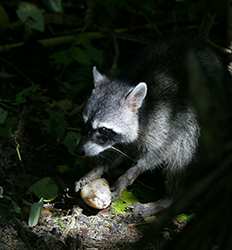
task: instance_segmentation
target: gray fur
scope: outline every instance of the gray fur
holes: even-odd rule
[[[109,128],[122,135],[121,142],[116,144],[136,144],[137,148],[140,153],[140,157],[143,162],[141,167],[145,169],[151,169],[165,164],[167,168],[173,169],[178,168],[182,168],[190,163],[196,150],[199,133],[199,128],[194,110],[190,105],[186,105],[181,111],[174,113],[172,100],[163,100],[163,98],[157,102],[153,109],[146,111],[146,107],[140,111],[144,99],[146,99],[147,85],[144,83],[140,83],[134,86],[126,82],[116,81],[110,81],[106,76],[104,81],[94,89],[83,114],[86,120],[91,121],[91,125],[94,130],[100,127]],[[99,146],[92,142],[92,149],[96,154],[90,150],[91,138],[84,145],[86,155],[95,155],[100,152],[99,147],[104,151],[115,144],[108,145],[104,147]],[[159,82],[158,76],[162,81],[166,80],[165,84],[168,84],[164,88],[172,90],[170,86],[173,82],[169,82],[167,76],[164,80],[161,75],[156,76]],[[104,77],[94,68],[95,76],[97,73],[99,79]],[[146,105],[150,105],[148,99]],[[150,85],[151,91],[154,91]]]
[[[205,80],[210,81],[215,78],[210,76],[210,72],[216,69],[221,70],[222,67],[217,57],[211,49],[207,48],[207,56],[212,54],[211,58],[215,58],[216,62],[209,63],[204,52],[205,44],[201,43],[194,45],[188,45],[189,41],[183,45],[183,42],[165,43],[161,42],[148,49],[148,52],[143,54],[144,62],[139,61],[136,65],[131,67],[135,73],[133,77],[128,73],[130,81],[124,80],[111,80],[97,71],[96,67],[93,68],[93,75],[95,86],[89,99],[83,114],[85,122],[90,124],[94,132],[91,136],[87,136],[84,143],[84,150],[86,155],[95,155],[113,146],[118,147],[122,146],[123,152],[127,153],[138,162],[122,176],[118,180],[115,186],[117,195],[128,185],[132,184],[136,177],[143,172],[158,167],[163,167],[167,173],[168,181],[175,182],[175,177],[181,175],[192,160],[197,150],[200,131],[196,113],[189,97],[188,84],[190,79],[199,79],[196,75],[191,77],[189,61],[189,56],[196,58],[198,65],[202,72],[206,74]],[[120,134],[116,141],[110,140],[105,144],[94,147],[94,142],[96,145],[96,135],[99,127],[104,127],[112,129],[115,133]],[[92,145],[88,150],[86,145]],[[176,185],[168,183],[169,187]]]
[[[93,73],[93,77],[95,88],[98,84],[99,86],[102,82],[106,81],[107,78],[103,75],[97,70],[96,66],[94,66],[92,71]]]

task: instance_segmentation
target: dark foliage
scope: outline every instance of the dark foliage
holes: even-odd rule
[[[85,171],[89,164],[76,154],[76,148],[80,137],[82,108],[92,87],[92,66],[96,65],[104,72],[114,75],[121,73],[118,66],[126,68],[125,62],[135,54],[137,50],[157,39],[178,34],[203,37],[219,53],[226,66],[230,69],[231,51],[224,49],[231,44],[230,30],[231,25],[229,17],[231,13],[227,1],[191,0],[149,0],[145,1],[133,0],[92,0],[80,1],[70,0],[62,1],[50,0],[38,1],[2,0],[0,4],[0,149],[0,224],[12,221],[25,221],[28,217],[30,205],[38,202],[41,197],[33,191],[33,184],[46,178],[49,200],[65,209],[71,204],[63,204],[62,196],[66,188],[72,189],[74,183]],[[203,129],[202,136],[202,149],[193,169],[194,177],[190,182],[186,191],[176,204],[160,218],[159,222],[144,229],[144,240],[131,248],[146,249],[156,245],[158,249],[203,249],[232,249],[231,227],[232,163],[232,139],[230,130],[232,101],[231,97],[232,89],[231,83],[226,79],[220,86],[198,86],[192,95],[197,107]],[[183,230],[169,230],[169,239],[164,239],[163,234],[170,225],[173,217],[186,212],[195,215]],[[141,180],[150,183],[150,178],[145,175]],[[211,92],[210,98],[207,92]]]

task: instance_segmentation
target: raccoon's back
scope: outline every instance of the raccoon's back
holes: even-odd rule
[[[197,146],[199,134],[199,128],[194,109],[188,94],[189,81],[188,58],[191,53],[197,54],[203,44],[199,43],[195,43],[195,48],[191,42],[187,39],[179,41],[165,42],[160,41],[153,45],[146,48],[143,52],[143,60],[137,61],[137,65],[134,68],[134,73],[129,77],[133,82],[137,83],[144,80],[148,86],[148,93],[143,106],[139,112],[140,120],[140,136],[139,141],[141,150],[149,152],[150,157],[148,162],[155,161],[151,164],[147,164],[148,167],[164,164],[172,169],[181,168],[189,164],[195,153]]]
[[[128,68],[123,72],[126,72],[125,76],[132,84],[136,84],[141,81],[146,82],[150,91],[148,91],[148,97],[155,101],[160,100],[167,100],[175,102],[176,104],[180,103],[183,104],[190,99],[188,95],[189,91],[189,82],[192,76],[191,74],[192,62],[189,58],[193,55],[198,65],[198,72],[193,72],[196,74],[203,74],[206,82],[218,82],[222,80],[224,76],[223,67],[221,60],[215,51],[208,46],[206,42],[200,39],[187,36],[186,38],[182,36],[178,37],[169,37],[165,39],[157,41],[147,46],[135,55],[134,60],[129,60],[133,62],[127,64]]]

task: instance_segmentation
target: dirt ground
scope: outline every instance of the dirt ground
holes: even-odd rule
[[[109,208],[101,211],[95,215],[84,215],[82,209],[76,207],[69,211],[64,215],[64,211],[53,211],[52,213],[47,209],[43,209],[39,224],[32,228],[28,227],[25,222],[15,220],[10,223],[3,224],[0,229],[0,249],[3,250],[50,249],[52,248],[57,250],[70,249],[129,249],[135,243],[142,238],[142,233],[139,229],[139,225],[143,225],[144,221],[142,218],[136,217],[129,213],[121,215],[114,215]]]

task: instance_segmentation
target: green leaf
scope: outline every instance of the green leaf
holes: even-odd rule
[[[64,50],[53,53],[50,57],[51,60],[54,64],[59,65],[67,66],[71,64],[74,60],[71,55],[71,52],[69,48],[68,50]]]
[[[67,148],[69,152],[69,153],[74,154],[76,148],[79,143],[80,139],[80,133],[74,132],[68,132],[66,136],[65,137],[63,144],[64,142],[64,144]]]
[[[2,108],[0,106],[0,125],[4,124],[7,118],[8,114],[8,112]]]
[[[92,61],[93,62],[98,65],[101,65],[103,60],[103,52],[100,50],[96,48],[91,45],[90,44],[87,48],[86,46],[87,52]]]
[[[48,129],[48,133],[55,137],[56,138],[62,138],[64,136],[66,128],[66,123],[64,113],[55,111],[50,111],[49,114]]]
[[[118,201],[114,201],[111,206],[113,210],[114,213],[119,214],[125,213],[128,206],[128,205],[121,200],[116,200]]]
[[[71,109],[72,107],[72,101],[68,99],[61,99],[63,100],[55,101],[54,102],[54,106],[56,106],[63,110],[63,111],[67,111]]]
[[[44,30],[44,19],[42,11],[35,5],[31,3],[25,2],[21,2],[16,12],[19,19],[27,26],[31,29],[32,29],[43,32]]]
[[[51,57],[51,59],[55,64],[60,65],[67,66],[76,61],[82,65],[87,65],[87,66],[91,64],[91,61],[89,55],[86,50],[79,47],[71,47],[69,49],[54,53]]]
[[[17,126],[17,122],[18,122],[16,117],[10,116],[10,114],[9,112],[7,118],[2,126],[0,123],[0,138],[3,137],[3,138],[7,138],[11,136],[13,132],[14,131],[15,131]]]
[[[62,174],[63,174],[70,171],[70,169],[68,165],[60,165],[56,166],[57,171]]]
[[[84,37],[80,36],[75,43],[75,46],[72,47],[68,49],[62,51],[56,52],[50,57],[54,64],[66,66],[67,66],[74,62],[77,62],[83,66],[89,66],[93,64],[100,65],[102,64],[103,58],[103,52],[92,45],[91,42],[90,38],[84,36]]]
[[[57,12],[63,12],[62,1],[63,0],[43,0],[44,3],[50,11]]]
[[[89,54],[87,50],[85,49],[84,49],[77,47],[73,47],[71,50],[72,57],[75,59],[73,60],[75,60],[82,65],[87,65],[87,66],[91,64],[91,59]]]
[[[193,214],[188,215],[183,213],[181,214],[180,214],[176,217],[176,221],[179,223],[184,223],[188,222],[193,218]]]
[[[17,214],[21,214],[21,209],[18,205],[14,200],[11,200],[14,212]]]
[[[116,214],[120,214],[125,213],[128,207],[138,202],[137,198],[135,197],[133,193],[126,190],[125,190],[120,197],[120,198],[113,202],[111,206],[113,210]]]
[[[126,190],[121,194],[120,199],[122,200],[128,204],[131,205],[137,202],[138,202],[137,198],[135,197],[133,193]]]
[[[56,183],[49,177],[44,177],[46,178],[41,179],[35,183],[30,187],[28,191],[31,193],[35,194],[38,198],[44,198],[45,201],[49,201],[53,200],[57,197],[58,193],[58,187]]]
[[[33,203],[31,207],[28,221],[28,225],[31,227],[35,226],[38,223],[42,208],[44,203],[43,204],[43,200],[42,198],[38,201],[40,202]]]
[[[10,21],[9,23],[9,18],[5,10],[2,6],[1,4],[0,7],[0,26],[1,28],[5,28],[9,25]]]
[[[15,101],[17,105],[19,105],[26,102],[27,97],[28,97],[35,93],[39,88],[39,86],[34,84],[33,85],[29,87],[24,89],[17,94],[15,98]]]

